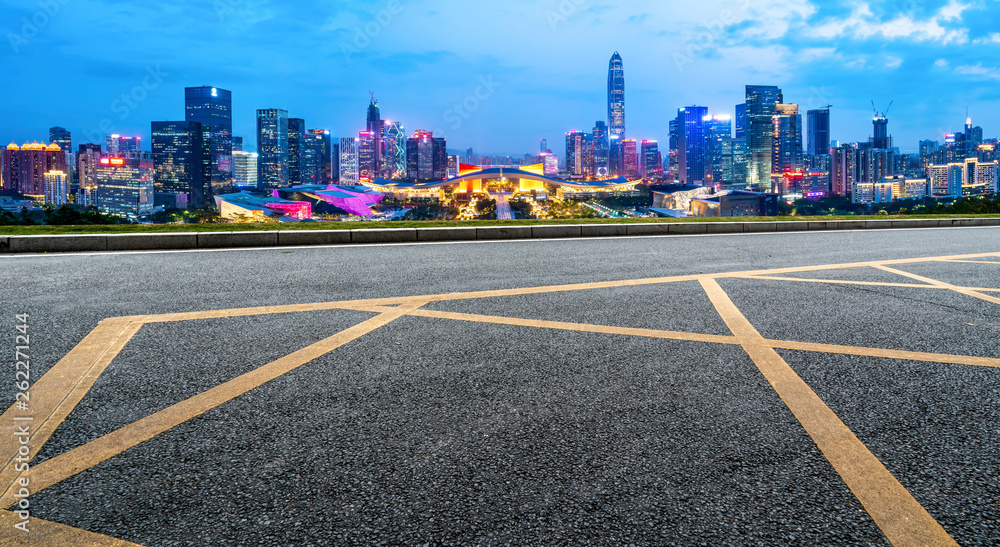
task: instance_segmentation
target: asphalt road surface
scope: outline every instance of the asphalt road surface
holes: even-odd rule
[[[1000,228],[941,229],[181,252],[0,257],[6,378],[0,382],[5,412],[0,418],[0,545],[299,545],[999,545],[1000,535]],[[30,400],[16,405],[15,351],[30,359]],[[14,528],[23,518],[13,511],[26,500],[29,533]],[[30,452],[30,471],[17,470],[19,450]],[[27,426],[30,437],[8,434]]]

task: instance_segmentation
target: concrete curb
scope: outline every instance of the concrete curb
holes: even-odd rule
[[[1000,218],[947,218],[943,219],[904,219],[870,220],[736,222],[710,222],[560,225],[379,229],[173,233],[12,236],[0,236],[0,254],[26,253],[209,249],[393,243],[571,238],[682,235],[781,232],[1000,226]]]

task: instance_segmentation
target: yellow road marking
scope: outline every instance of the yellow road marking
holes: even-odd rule
[[[8,546],[39,547],[67,547],[71,546],[104,547],[142,547],[137,544],[113,538],[57,523],[31,517],[28,527],[28,533],[15,529],[14,525],[22,521],[14,512],[0,510],[0,545]]]
[[[744,316],[715,280],[702,280],[702,285],[722,317],[761,372],[805,429],[821,451],[894,546],[901,547],[958,546],[943,528],[912,496],[839,418],[775,351]]]
[[[106,320],[100,324],[72,350],[30,388],[29,415],[34,419],[29,422],[17,422],[14,417],[25,417],[25,413],[18,410],[15,404],[0,417],[0,423],[21,426],[28,425],[31,432],[28,445],[29,459],[34,457],[58,427],[89,391],[94,383],[141,327],[141,324],[118,320]],[[10,434],[0,435],[0,459],[3,465],[0,469],[0,498],[10,495],[12,486],[23,473],[16,471],[16,458],[20,444],[17,436]]]
[[[33,467],[30,472],[31,490],[34,494],[94,466],[183,423],[306,364],[411,312],[425,304],[426,300],[416,300],[393,309],[330,337],[158,412]],[[4,495],[0,500],[0,507],[10,508],[15,501],[12,495]]]
[[[945,260],[941,262],[963,263],[980,264],[987,264],[1000,265],[1000,262],[996,261],[988,261],[966,260]]]
[[[1000,304],[1000,298],[998,298],[980,293],[970,289],[953,285],[943,282],[889,267],[879,264],[878,268],[888,272],[897,274],[903,276],[945,289],[993,303]]]
[[[875,357],[900,360],[985,367],[1000,368],[1000,359],[970,356],[914,352],[909,351],[874,348],[834,345],[776,340],[766,340],[767,344],[774,348],[813,352]]]
[[[797,282],[831,284],[838,284],[868,286],[891,287],[913,288],[943,290],[943,287],[925,285],[921,284],[889,283],[858,281],[818,279],[772,276],[748,275],[734,276],[734,278],[764,280]]]

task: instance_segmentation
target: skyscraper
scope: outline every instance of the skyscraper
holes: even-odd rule
[[[288,145],[288,111],[279,109],[262,109],[257,111],[258,172],[258,186],[263,189],[283,188],[289,186]]]
[[[111,155],[118,155],[122,154],[135,153],[141,150],[141,137],[126,137],[116,134],[107,136],[107,143],[106,152]]]
[[[608,178],[609,173],[609,141],[608,128],[606,123],[602,121],[597,121],[592,133],[593,153],[594,176],[600,179]]]
[[[883,114],[877,114],[873,119],[874,136],[871,141],[872,143],[872,148],[877,149],[886,150],[892,148],[892,140],[888,132],[888,118]]]
[[[82,206],[95,206],[97,197],[97,184],[96,171],[102,156],[102,149],[100,145],[94,144],[80,144],[76,156],[76,167],[78,175],[78,181],[79,187],[77,195],[76,204]]]
[[[366,130],[371,136],[373,150],[370,160],[364,155],[361,156],[362,165],[361,163],[362,178],[364,178],[364,173],[368,172],[372,173],[371,180],[380,177],[382,173],[383,137],[383,132],[385,128],[382,122],[380,110],[373,91],[371,95],[371,101],[367,113],[367,123]],[[362,149],[366,144],[362,143]],[[371,165],[365,165],[366,161]]]
[[[776,113],[772,118],[773,128],[773,143],[772,172],[779,174],[794,172],[801,172],[803,168],[802,131],[802,118],[797,104],[777,104]]]
[[[288,118],[288,180],[290,185],[303,184],[302,167],[304,146],[306,131],[306,125],[304,119],[298,118]]]
[[[446,142],[444,138],[435,138],[432,132],[422,130],[418,130],[407,141],[407,178],[415,180],[443,180],[447,174],[447,161]]]
[[[636,139],[623,139],[622,144],[623,168],[623,175],[631,181],[640,179],[640,175],[638,151],[638,143]]]
[[[302,137],[302,141],[299,184],[310,185],[322,184],[323,180],[323,165],[325,145],[322,133],[318,134],[310,132],[306,132]]]
[[[369,131],[359,132],[358,143],[358,153],[359,175],[360,179],[366,181],[373,181],[379,177],[376,145],[375,134]]]
[[[45,174],[52,171],[68,172],[66,166],[66,156],[58,145],[54,143],[47,146],[38,142],[26,143],[20,147],[12,143],[3,151],[2,168],[2,191],[9,193],[17,193],[44,200],[45,192]]]
[[[243,151],[243,137],[233,136],[232,138],[233,146],[232,150],[235,152],[239,151]],[[235,165],[234,168],[235,170]]]
[[[783,95],[781,89],[775,86],[759,86],[747,85],[746,90],[746,129],[749,155],[748,166],[748,176],[750,185],[759,188],[769,188],[771,183],[773,151],[773,117],[777,112],[777,105],[783,103]]]
[[[331,184],[336,180],[338,173],[334,171],[335,157],[335,153],[330,130],[324,129],[312,129],[308,133],[318,136],[323,142],[321,175],[319,184],[323,184],[327,185]]]
[[[232,134],[232,94],[229,90],[208,86],[185,88],[185,121],[201,123],[203,132],[203,144],[208,152],[205,157],[206,177],[210,182],[210,186],[214,189],[224,188],[231,185],[233,177],[232,154],[233,149]]]
[[[658,141],[654,140],[643,140],[641,144],[641,175],[644,180],[653,180],[661,178],[663,173],[662,162],[658,147]]]
[[[735,116],[735,138],[740,139],[746,139],[747,121],[747,106],[745,102],[740,104],[736,105]]]
[[[147,152],[130,152],[121,157],[106,155],[100,159],[97,169],[97,207],[99,211],[106,214],[124,217],[134,221],[152,213],[154,206],[154,187],[153,160]]]
[[[625,117],[625,84],[623,62],[619,53],[615,52],[610,61],[608,83],[608,122],[609,136],[615,136],[622,140],[626,135]]]
[[[807,152],[811,156],[830,154],[831,147],[830,118],[830,107],[820,109],[815,109],[807,111],[808,137],[808,148]]]
[[[624,176],[624,167],[623,158],[622,139],[616,135],[609,135],[609,155],[608,168],[610,177]]]
[[[154,187],[156,192],[188,194],[190,206],[197,208],[211,206],[211,193],[210,181],[205,178],[204,161],[205,148],[203,140],[204,135],[202,125],[198,122],[151,122],[151,143],[154,168]]]
[[[57,144],[64,153],[70,181],[72,184],[73,174],[75,170],[75,162],[73,161],[72,140],[71,132],[61,127],[57,126],[49,129],[49,142]]]
[[[392,122],[387,120],[384,122],[385,128],[383,135],[383,146],[384,150],[383,161],[383,177],[390,180],[401,180],[406,178],[406,140],[405,129],[401,122]]]
[[[678,177],[680,181],[687,184],[704,183],[710,170],[706,163],[707,158],[706,151],[706,117],[710,120],[707,107],[699,106],[689,106],[678,110],[676,121],[677,133],[677,149]]]
[[[234,168],[234,185],[241,188],[254,189],[258,189],[258,154],[234,150],[233,154]]]
[[[705,116],[705,159],[706,183],[718,184],[724,180],[724,161],[723,142],[731,140],[733,129],[732,118],[728,115]]]
[[[339,180],[340,184],[349,185],[355,185],[359,183],[358,138],[354,137],[345,137],[340,139],[339,146]]]
[[[68,173],[61,171],[50,171],[44,174],[45,188],[45,203],[60,206],[64,205],[68,203],[69,188]]]
[[[566,164],[567,172],[572,176],[583,176],[585,164],[585,149],[586,133],[574,130],[566,133]]]

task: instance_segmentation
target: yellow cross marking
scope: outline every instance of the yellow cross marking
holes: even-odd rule
[[[1000,292],[1000,288],[960,287],[892,268],[908,264],[954,262],[1000,264],[976,259],[1000,258],[1000,253],[977,254],[797,267],[459,293],[125,317],[104,320],[32,387],[30,455],[32,459],[131,339],[146,324],[336,310],[353,310],[376,314],[368,320],[37,465],[24,474],[14,470],[19,442],[13,435],[0,435],[0,507],[14,507],[14,487],[22,476],[30,477],[32,494],[44,490],[337,349],[405,316],[490,324],[742,346],[887,537],[895,546],[956,545],[946,532],[777,353],[775,349],[864,356],[913,361],[1000,368],[1000,359],[766,339],[752,326],[718,284],[718,279],[741,279],[871,286],[952,291],[996,304],[1000,299],[982,293]],[[428,303],[699,281],[733,335],[704,334],[457,313],[422,309]],[[132,544],[59,524],[31,518],[40,533],[32,534],[29,545],[50,546],[75,544],[127,546]],[[888,283],[797,278],[787,274],[876,267],[920,283]],[[15,514],[0,510],[0,544],[9,536]],[[27,416],[14,405],[0,416],[0,423],[13,423],[14,416]]]

